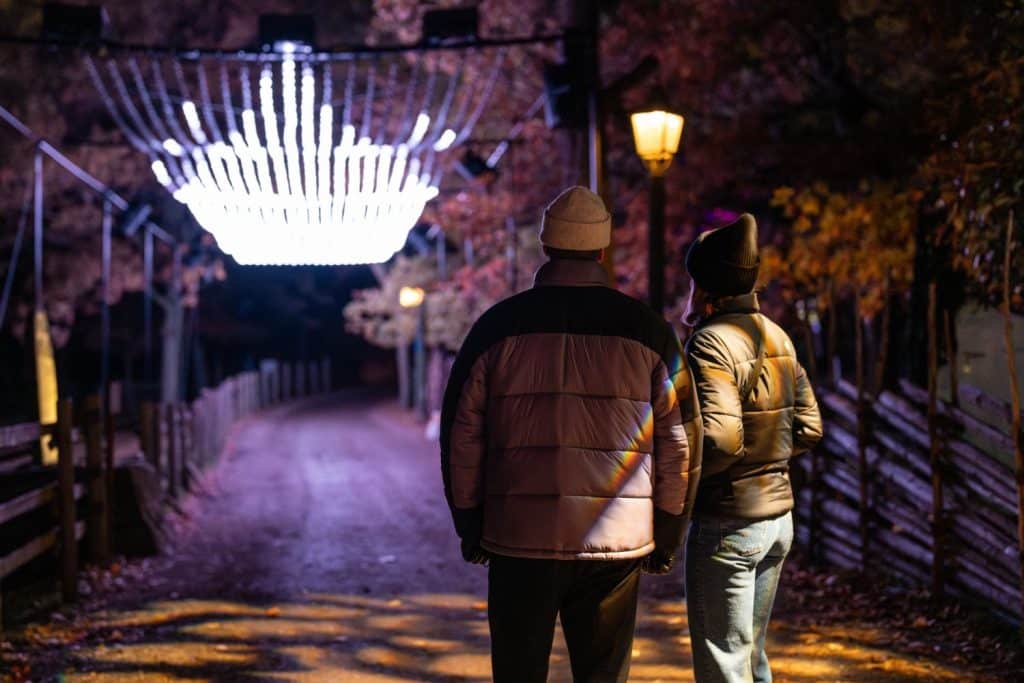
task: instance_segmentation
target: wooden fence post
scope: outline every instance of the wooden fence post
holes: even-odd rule
[[[854,303],[855,341],[855,372],[856,396],[857,442],[858,460],[857,464],[859,489],[858,502],[858,524],[860,539],[860,559],[861,571],[866,571],[869,565],[868,556],[870,532],[869,515],[870,511],[868,458],[867,456],[869,429],[868,424],[870,416],[868,407],[865,400],[865,373],[864,362],[863,321],[860,314],[859,297]]]
[[[928,385],[928,409],[927,414],[932,492],[932,589],[935,596],[942,596],[944,589],[943,554],[945,545],[944,541],[943,484],[940,458],[942,450],[938,430],[937,381],[938,367],[937,298],[937,284],[933,282],[929,284],[928,297],[927,323]]]
[[[153,402],[146,401],[141,404],[140,415],[140,428],[143,450],[148,460],[158,475],[162,474],[161,457],[161,424],[159,406]]]
[[[184,490],[190,490],[192,484],[190,468],[196,468],[194,429],[193,413],[189,406],[183,405],[180,412],[181,416],[180,432],[182,469],[182,486]]]
[[[106,528],[104,522],[108,499],[104,469],[103,434],[101,409],[102,405],[99,395],[89,395],[85,400],[83,418],[87,452],[86,464],[88,495],[87,533],[89,540],[89,556],[92,562],[100,564],[107,562],[109,545],[106,535]]]
[[[295,395],[298,399],[307,395],[305,364],[301,360],[294,363],[293,375],[293,379],[295,387]]]
[[[1010,211],[1007,222],[1006,241],[1004,252],[1003,277],[1003,302],[1000,308],[1004,325],[1004,343],[1006,352],[1010,389],[1010,428],[1013,448],[1017,498],[1018,545],[1020,580],[1019,590],[1021,600],[1024,601],[1024,435],[1022,435],[1021,392],[1017,377],[1016,350],[1013,341],[1013,321],[1011,285],[1011,274],[1015,224],[1013,211]]]
[[[310,360],[308,366],[310,393],[315,395],[321,393],[320,380],[320,374],[319,374],[316,361]]]
[[[167,492],[172,498],[178,495],[179,461],[180,455],[177,442],[176,405],[170,402],[165,409],[165,416],[167,427]]]
[[[72,437],[72,401],[66,398],[58,400],[58,418],[56,426],[58,450],[58,463],[57,467],[61,580],[62,597],[65,602],[74,601],[77,595],[77,542],[75,514],[75,504],[74,459]]]
[[[951,317],[950,311],[947,309],[943,311],[944,329],[944,343],[948,365],[950,388],[950,403],[954,406],[959,407],[959,393],[958,362],[957,352],[954,347],[953,332],[953,321]]]

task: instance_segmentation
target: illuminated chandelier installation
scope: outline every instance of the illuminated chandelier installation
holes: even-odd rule
[[[355,55],[286,52],[282,54],[241,54],[207,59],[159,57],[94,60],[87,57],[86,68],[109,111],[132,145],[147,155],[155,178],[189,208],[198,222],[216,238],[219,247],[242,265],[332,265],[385,262],[402,247],[429,200],[436,196],[448,155],[469,136],[491,96],[504,52],[500,51],[475,69],[476,76],[463,82],[467,56],[448,73],[425,66],[422,54],[412,67],[396,56],[360,58]],[[216,70],[219,102],[212,96],[209,70]],[[341,86],[335,84],[336,70],[345,72]],[[378,70],[387,73],[378,88]]]

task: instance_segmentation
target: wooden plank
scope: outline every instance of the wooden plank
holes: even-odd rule
[[[0,474],[10,473],[20,469],[30,467],[33,463],[35,459],[32,453],[27,453],[9,457],[3,457],[0,461]]]
[[[55,528],[28,542],[0,559],[0,579],[3,579],[25,564],[34,559],[53,547],[56,543],[57,537],[57,529]]]
[[[962,402],[969,403],[979,408],[987,414],[999,416],[1003,424],[1008,430],[1012,422],[1012,408],[1009,402],[994,398],[979,388],[969,383],[961,383],[959,395]]]
[[[0,427],[0,449],[13,448],[17,448],[22,446],[31,447],[41,436],[39,423],[22,423]]]
[[[979,436],[994,445],[1008,452],[1012,451],[1013,445],[1008,426],[1003,430],[976,417],[955,406],[949,404],[944,401],[940,401],[938,407],[941,415],[960,427]],[[965,396],[963,388],[959,394],[973,404],[983,406],[988,414],[1000,417],[1002,422],[1008,422],[1010,418],[1010,411],[1008,406],[988,396],[982,398],[978,389],[979,394]],[[901,391],[913,400],[918,401],[923,391],[904,378],[900,383]]]
[[[16,517],[48,504],[53,500],[56,489],[56,484],[50,484],[43,487],[25,493],[0,505],[0,525]]]

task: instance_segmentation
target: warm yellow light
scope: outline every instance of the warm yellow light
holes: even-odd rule
[[[631,123],[636,151],[652,174],[661,175],[667,170],[678,150],[685,119],[680,115],[659,109],[651,111],[639,112],[631,114]]]
[[[419,287],[410,287],[406,286],[401,288],[399,294],[399,303],[404,308],[414,308],[420,306],[423,302],[425,295],[425,291]]]

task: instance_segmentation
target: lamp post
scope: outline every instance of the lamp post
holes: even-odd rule
[[[401,287],[399,294],[399,305],[407,309],[418,309],[417,333],[414,345],[414,361],[412,390],[413,402],[419,416],[425,420],[427,416],[427,406],[425,386],[425,330],[426,316],[425,291],[419,287],[407,287]]]
[[[632,129],[636,150],[649,172],[650,189],[649,200],[649,259],[648,266],[649,288],[649,303],[654,310],[661,314],[664,307],[664,261],[665,255],[664,232],[665,194],[664,177],[678,149],[684,123],[683,116],[671,112],[661,104],[656,104],[644,110],[631,114]]]

